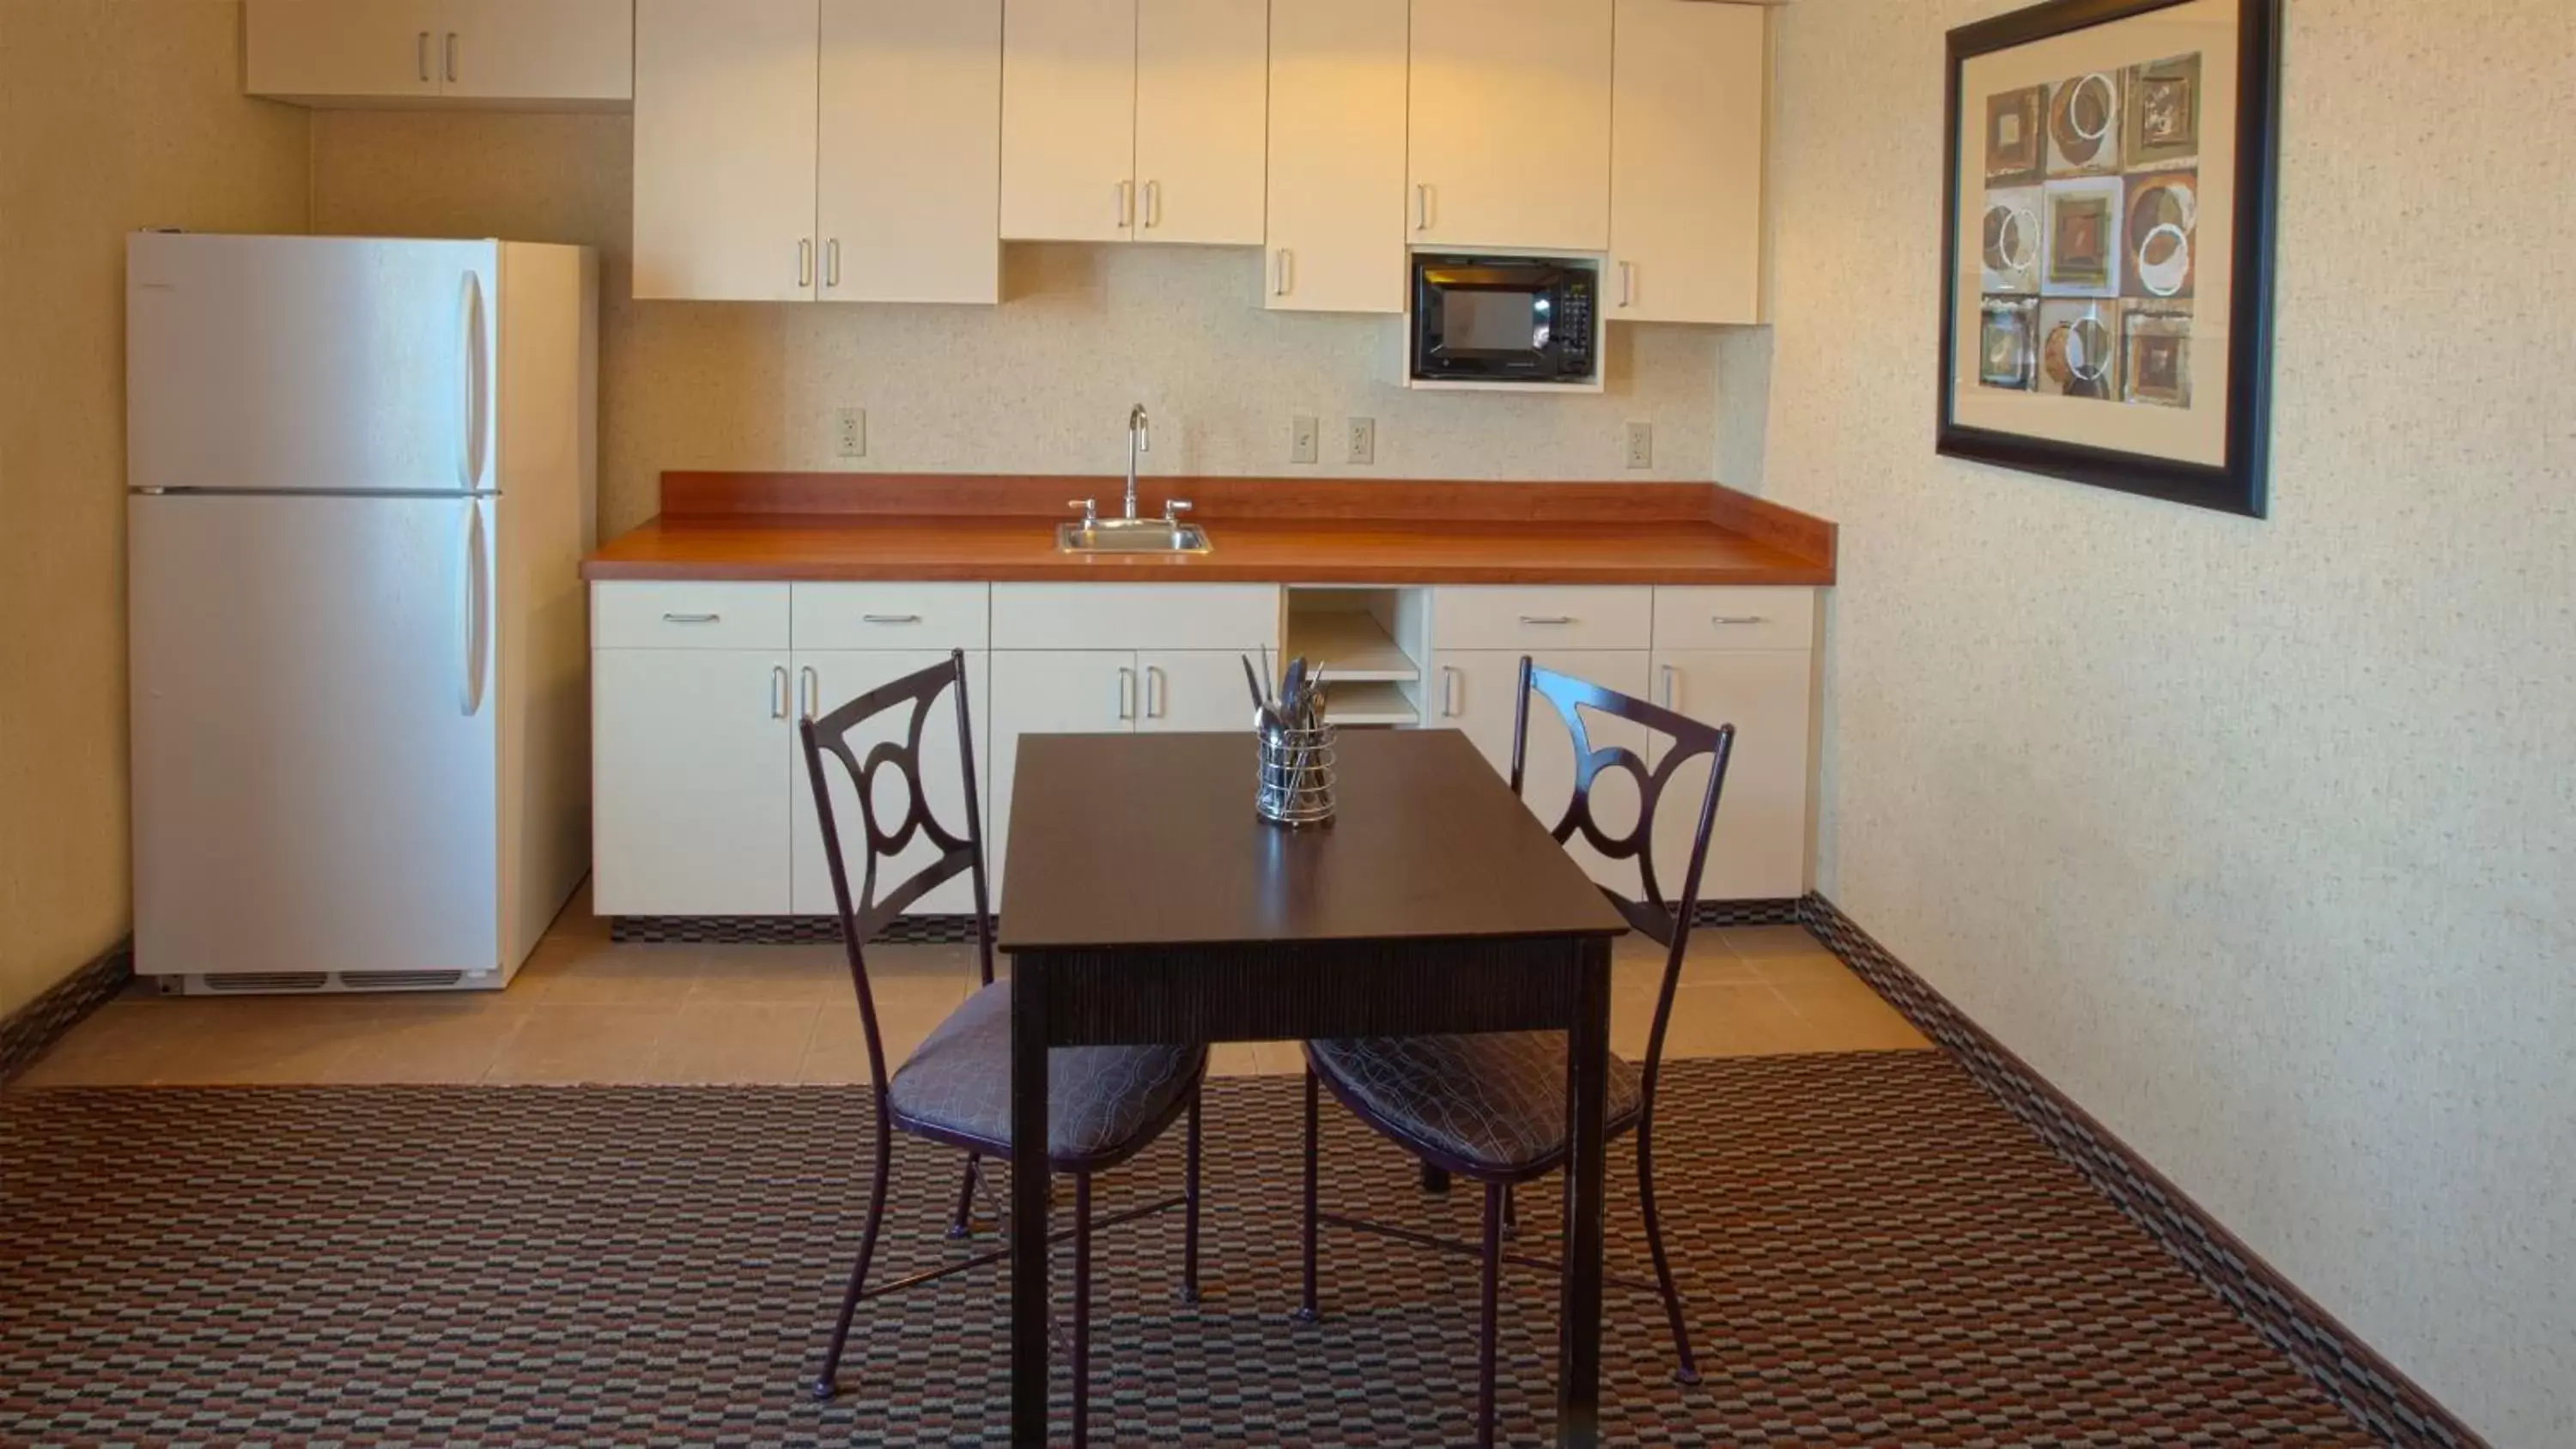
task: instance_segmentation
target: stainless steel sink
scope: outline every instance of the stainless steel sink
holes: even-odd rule
[[[1070,554],[1172,554],[1203,555],[1213,551],[1207,535],[1199,525],[1155,519],[1103,519],[1095,521],[1059,523],[1056,532],[1060,551]]]

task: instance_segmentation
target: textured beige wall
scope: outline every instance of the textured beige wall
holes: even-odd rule
[[[1857,919],[2499,1445],[2576,1445],[2576,581],[2576,263],[2575,5],[2565,0],[2290,0],[2286,70],[2272,519],[2257,523],[1937,458],[1932,452],[1944,28],[2012,7],[1994,0],[1804,0],[1781,11],[1777,327],[1766,386],[1728,387],[1722,431],[1731,474],[1842,522],[1842,580],[1832,615],[1823,883]],[[1726,376],[1763,370],[1760,341],[1729,342]],[[1747,465],[1737,443],[1767,431],[1766,457]]]
[[[227,0],[0,0],[0,621],[0,928],[0,1014],[34,996],[123,935],[130,918],[127,843],[124,592],[123,235],[163,224],[205,230],[302,231],[306,217],[308,130],[303,113],[240,96],[237,5]]]
[[[1712,475],[1715,333],[1690,328],[1613,329],[1607,396],[1522,398],[1408,392],[1381,383],[1387,320],[1263,313],[1258,250],[1154,247],[1010,247],[1001,308],[636,303],[629,300],[631,128],[624,116],[491,116],[340,112],[315,117],[315,230],[390,235],[487,235],[593,244],[605,252],[602,525],[614,531],[654,513],[658,472],[675,467],[835,469],[831,416],[843,405],[868,409],[868,468],[899,471],[1123,472],[1127,408],[1143,400],[1157,419],[1150,472],[1232,475],[1304,472],[1389,477],[1706,479]],[[1327,458],[1337,458],[1342,418],[1377,419],[1376,466],[1292,469],[1287,461],[1290,419],[1300,413],[1324,419]],[[1656,426],[1655,470],[1624,471],[1624,424],[1635,418]]]

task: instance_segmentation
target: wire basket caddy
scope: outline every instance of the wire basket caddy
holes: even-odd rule
[[[1335,814],[1335,726],[1321,722],[1310,728],[1290,728],[1259,733],[1259,776],[1255,810],[1264,819],[1294,828],[1320,825],[1329,822]]]

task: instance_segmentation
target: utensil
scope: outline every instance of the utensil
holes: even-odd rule
[[[1263,683],[1249,656],[1239,656],[1242,663],[1248,688],[1257,711],[1266,713],[1267,701]]]

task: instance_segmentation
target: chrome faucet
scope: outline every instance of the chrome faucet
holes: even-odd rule
[[[1132,407],[1128,422],[1130,448],[1124,498],[1124,517],[1131,522],[1138,518],[1138,460],[1141,453],[1150,452],[1150,429],[1146,408],[1140,402]]]

